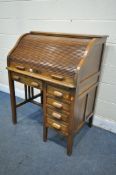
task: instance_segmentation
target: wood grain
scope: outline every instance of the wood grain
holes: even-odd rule
[[[11,51],[8,56],[7,63],[7,67],[9,74],[9,81],[11,98],[12,112],[12,119],[15,124],[17,120],[16,113],[16,108],[28,102],[38,96],[34,96],[34,88],[40,89],[41,91],[40,95],[44,113],[43,120],[43,140],[47,142],[48,130],[49,126],[61,134],[67,137],[67,154],[71,156],[73,144],[73,138],[74,134],[80,130],[86,121],[87,121],[91,127],[94,113],[96,98],[97,91],[101,69],[102,60],[105,42],[107,37],[105,36],[64,34],[55,33],[35,32],[31,32],[24,35],[20,38],[15,46]],[[15,97],[14,80],[24,84],[25,97],[25,101],[18,105],[16,105]]]

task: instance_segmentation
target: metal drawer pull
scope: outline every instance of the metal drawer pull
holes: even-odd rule
[[[56,91],[54,91],[53,94],[57,97],[62,97],[63,95],[63,93]]]
[[[21,66],[16,66],[17,69],[21,70],[25,70],[25,67]]]
[[[31,86],[38,87],[40,85],[36,82],[31,82]]]
[[[53,102],[53,106],[60,109],[64,106],[62,104],[55,102]]]
[[[65,78],[63,76],[57,75],[52,74],[51,77],[54,79],[59,80],[63,80]]]
[[[53,123],[52,126],[53,127],[56,129],[60,130],[61,129],[61,125],[57,124],[58,123]]]
[[[19,79],[20,81],[20,77],[15,75],[14,74],[13,79],[18,81]]]
[[[52,115],[54,118],[61,119],[61,115],[55,112],[53,112]]]

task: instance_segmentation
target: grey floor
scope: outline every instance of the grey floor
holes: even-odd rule
[[[49,132],[49,139],[45,144],[42,140],[42,111],[40,107],[31,104],[27,104],[24,106],[18,109],[18,121],[17,125],[13,125],[11,121],[10,99],[8,94],[0,92],[0,175],[62,175],[116,175],[116,135],[107,131],[100,129],[95,127],[89,128],[85,125],[78,135],[76,135],[74,143],[73,152],[72,156],[70,157],[66,155],[66,149],[65,151],[66,142],[65,138],[59,135],[51,130]]]

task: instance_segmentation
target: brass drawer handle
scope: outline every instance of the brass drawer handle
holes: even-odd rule
[[[15,76],[14,74],[13,79],[18,81],[19,79],[20,81],[20,77],[16,75]]]
[[[64,106],[62,104],[55,102],[53,102],[53,106],[60,109]]]
[[[61,115],[55,112],[53,112],[52,115],[54,118],[61,119]]]
[[[52,126],[53,127],[56,129],[60,130],[61,129],[61,125],[57,124],[58,123],[53,123]]]
[[[31,86],[38,87],[40,85],[36,82],[31,82]]]
[[[17,69],[21,70],[25,70],[25,67],[21,66],[16,66]]]
[[[53,94],[57,97],[62,97],[63,95],[63,93],[56,91],[54,91]]]
[[[64,77],[59,75],[56,75],[52,74],[51,76],[53,79],[60,80],[60,81],[64,79]]]

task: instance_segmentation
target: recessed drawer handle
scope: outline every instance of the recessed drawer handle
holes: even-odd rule
[[[53,112],[52,115],[54,118],[61,119],[61,115],[55,112]]]
[[[17,69],[21,70],[25,70],[25,67],[21,66],[16,66]]]
[[[61,125],[57,124],[58,123],[53,123],[52,126],[53,127],[56,129],[60,130],[61,129]]]
[[[40,85],[36,82],[31,82],[31,86],[38,87]]]
[[[56,91],[54,91],[53,94],[57,97],[62,97],[63,95],[63,93]]]
[[[53,79],[60,80],[60,81],[64,79],[64,77],[59,75],[56,75],[52,74],[51,76]]]
[[[53,102],[53,106],[60,109],[64,106],[62,104],[55,102]]]
[[[13,79],[18,81],[19,79],[20,81],[20,77],[15,75],[14,74]]]

